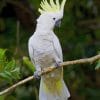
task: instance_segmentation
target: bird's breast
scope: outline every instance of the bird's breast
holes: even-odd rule
[[[53,63],[54,65],[54,56],[53,51],[49,51],[41,52],[37,51],[35,52],[39,52],[35,54],[37,55],[34,55],[35,64],[39,64],[39,65],[42,69],[48,66],[48,67],[52,65]]]

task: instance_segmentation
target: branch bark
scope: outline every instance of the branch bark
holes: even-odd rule
[[[90,58],[81,59],[77,60],[68,61],[61,63],[60,67],[68,66],[69,65],[82,64],[88,63],[92,63],[100,59],[100,54],[97,55]],[[27,78],[23,80],[22,80],[19,82],[4,90],[0,92],[0,95],[3,95],[13,90],[17,87],[21,85],[26,83],[27,82],[33,80],[31,79],[35,79],[34,78],[33,74],[32,76],[30,76]],[[52,66],[50,67],[48,67],[39,74],[40,76],[51,72],[52,71],[56,69],[56,67]]]

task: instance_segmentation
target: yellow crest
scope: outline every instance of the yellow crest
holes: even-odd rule
[[[56,0],[55,2],[52,0],[50,0],[50,5],[47,0],[43,0],[43,2],[42,0],[40,6],[42,7],[37,10],[42,14],[46,13],[47,12],[52,12],[50,13],[55,12],[60,12],[58,11],[63,10],[66,0],[63,0],[60,6],[59,0]]]

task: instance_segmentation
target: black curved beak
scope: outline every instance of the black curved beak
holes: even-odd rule
[[[55,25],[56,27],[60,27],[61,23],[61,20],[57,20],[59,21],[56,21]]]

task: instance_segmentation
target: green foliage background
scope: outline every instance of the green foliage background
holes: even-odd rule
[[[34,70],[34,68],[29,60],[26,56],[28,56],[28,49],[27,45],[29,37],[33,34],[35,28],[36,22],[36,18],[40,15],[37,11],[38,8],[41,1],[42,0],[1,0],[0,3],[0,49],[0,62],[0,91],[17,82],[21,79],[23,79],[33,74]],[[100,50],[100,1],[98,0],[67,0],[65,8],[64,17],[62,20],[62,24],[60,28],[55,28],[55,32],[59,38],[62,46],[64,58],[64,61],[77,59],[82,58],[90,57],[97,54]],[[99,100],[100,96],[100,69],[96,70],[95,71],[95,67],[97,64],[97,69],[100,65],[100,61],[97,61],[99,62],[93,64],[75,65],[64,68],[64,79],[69,88],[70,92],[71,92],[71,96],[70,100]],[[39,81],[35,80],[33,80],[15,89],[15,91],[2,96],[0,96],[0,100],[38,100]]]

